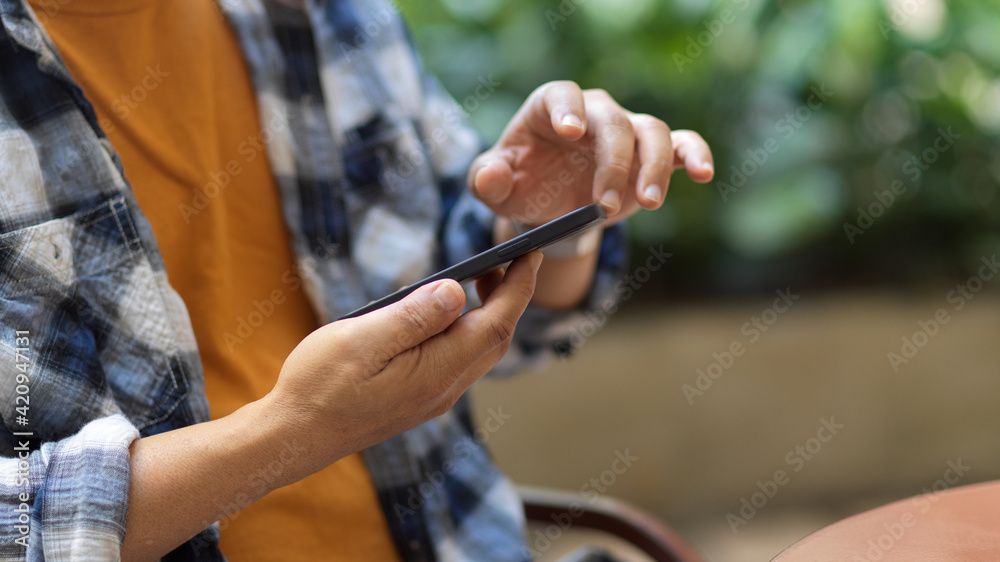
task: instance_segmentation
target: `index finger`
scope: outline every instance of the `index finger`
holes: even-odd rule
[[[702,183],[710,181],[714,175],[713,156],[707,143],[700,134],[690,130],[678,130],[671,133],[674,152],[674,169],[684,167],[692,181]]]
[[[594,120],[594,133],[597,138],[595,161],[596,165],[593,189],[593,200],[602,204],[610,216],[621,209],[631,173],[636,145],[635,129],[626,112],[615,104],[610,102],[599,107],[591,109],[590,118]]]

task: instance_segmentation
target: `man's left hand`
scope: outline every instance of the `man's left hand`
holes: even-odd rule
[[[712,153],[700,134],[686,130],[671,131],[665,122],[649,115],[636,114],[624,109],[604,90],[582,90],[575,82],[561,81],[545,84],[532,93],[505,129],[497,143],[474,161],[469,173],[469,188],[498,215],[533,225],[541,224],[592,202],[601,202],[610,216],[607,226],[634,214],[639,208],[656,209],[663,203],[673,170],[684,167],[692,180],[701,183],[709,182],[714,175]]]

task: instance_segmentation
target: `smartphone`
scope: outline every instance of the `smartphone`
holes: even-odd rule
[[[401,300],[422,286],[441,279],[453,279],[460,282],[479,278],[513,260],[536,249],[540,249],[604,222],[608,217],[600,204],[590,204],[515,237],[490,249],[410,285],[339,318],[344,319],[360,316]]]

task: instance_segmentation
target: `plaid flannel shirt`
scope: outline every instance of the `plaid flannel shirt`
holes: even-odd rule
[[[0,415],[0,559],[117,559],[124,532],[128,496],[129,446],[134,439],[209,420],[201,365],[185,305],[169,284],[154,236],[122,173],[120,161],[91,108],[33,14],[22,0],[0,0]],[[378,0],[218,0],[240,42],[256,91],[261,123],[304,287],[318,315],[327,322],[369,301],[489,247],[493,216],[463,188],[468,165],[483,146],[460,110],[422,68],[396,7]],[[451,412],[363,452],[398,551],[409,560],[513,560],[526,559],[519,499],[474,436],[464,400]],[[616,296],[612,286],[625,262],[623,231],[613,227],[605,232],[595,287],[581,310],[557,313],[530,307],[519,324],[511,350],[494,372],[512,372],[571,349],[590,308],[608,306]],[[218,560],[217,527],[206,521],[207,529],[165,559]]]

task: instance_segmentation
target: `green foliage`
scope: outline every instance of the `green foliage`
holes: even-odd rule
[[[723,290],[770,289],[788,279],[809,283],[868,281],[913,284],[966,274],[982,257],[1000,250],[1000,13],[995,2],[971,0],[840,0],[834,3],[811,0],[573,0],[542,2],[521,0],[446,0],[399,5],[412,26],[426,61],[487,136],[495,137],[522,101],[536,86],[554,79],[573,79],[585,87],[604,87],[627,108],[660,116],[673,127],[699,130],[715,150],[717,178],[711,185],[698,186],[676,173],[667,204],[658,212],[638,214],[631,234],[637,248],[669,241],[684,267],[675,278],[704,287],[706,278]],[[483,80],[498,81],[501,87],[484,101],[475,96]]]

